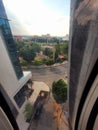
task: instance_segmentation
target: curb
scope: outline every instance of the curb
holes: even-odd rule
[[[68,61],[64,62],[66,63],[56,64],[48,66],[32,66],[34,65],[30,66],[26,66],[28,67],[22,66],[22,69],[25,69],[23,70],[28,69],[37,69],[50,68],[56,67],[66,64],[68,64]]]

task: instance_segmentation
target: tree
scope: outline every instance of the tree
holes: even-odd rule
[[[67,44],[63,44],[61,47],[61,50],[63,54],[68,54],[68,43],[65,43]]]
[[[19,56],[21,57],[28,62],[32,62],[30,61],[34,60],[35,56],[36,56],[36,52],[40,52],[41,48],[40,45],[33,43],[26,44],[26,43],[18,41],[19,42],[15,42]]]
[[[21,49],[24,47],[25,43],[21,41],[15,41],[16,48],[19,55],[20,57],[21,53]]]
[[[41,46],[39,44],[35,43],[30,43],[30,45],[34,50],[36,52],[40,52],[41,50]]]
[[[45,48],[44,52],[43,50],[44,55],[49,56],[49,57],[53,56],[53,53],[52,49],[48,48]]]
[[[55,46],[55,62],[56,60],[57,59],[59,54],[60,54],[60,44],[58,42]]]
[[[32,59],[33,61],[36,55],[36,53],[34,49],[32,48],[34,47],[29,46],[25,46],[20,50],[21,56],[22,56],[24,60],[29,61],[27,62],[31,63]]]
[[[23,66],[27,66],[28,64],[29,63],[22,58],[20,58],[20,64]]]
[[[57,81],[54,81],[52,85],[52,90],[53,96],[57,103],[64,103],[67,99],[67,84],[63,81],[65,80],[61,79]]]

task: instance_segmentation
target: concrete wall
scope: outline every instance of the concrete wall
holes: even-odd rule
[[[17,88],[18,84],[18,82],[16,81],[18,81],[14,70],[8,54],[5,44],[5,42],[4,38],[2,34],[2,32],[0,29],[0,81],[2,85],[3,87],[4,85],[4,87],[7,92],[9,96],[11,96]]]
[[[0,129],[3,130],[14,130],[10,122],[3,111],[1,107],[0,108]]]
[[[69,110],[70,120],[73,130],[74,130],[75,125],[76,121],[77,113],[80,101],[87,82],[89,78],[91,72],[98,58],[98,1],[96,0],[86,1],[88,0],[77,0],[73,2],[73,0],[72,0],[71,9],[71,18],[70,37],[70,48],[69,55],[70,61],[69,80]],[[90,85],[89,87],[91,87]]]

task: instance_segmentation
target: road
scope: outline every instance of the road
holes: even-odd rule
[[[32,72],[32,80],[35,81],[42,81],[46,83],[50,88],[54,80],[63,79],[67,79],[65,78],[67,74],[67,63],[66,63],[58,66],[51,67],[39,68],[33,68],[29,70]]]

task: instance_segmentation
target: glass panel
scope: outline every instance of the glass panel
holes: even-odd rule
[[[2,29],[3,35],[5,39],[6,43],[6,47],[8,51],[10,58],[14,68],[18,79],[20,79],[23,75],[23,74],[19,61],[18,56],[15,45],[12,35],[10,28],[9,22],[8,22],[5,10],[3,5],[2,0],[0,0],[0,26]]]

